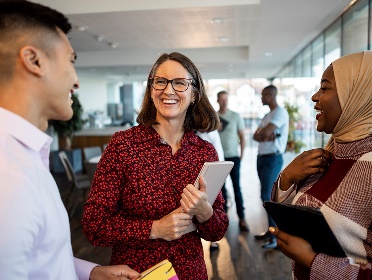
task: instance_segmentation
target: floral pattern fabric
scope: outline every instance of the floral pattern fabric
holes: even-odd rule
[[[91,242],[96,245],[113,247],[111,264],[125,264],[140,272],[145,270],[165,259],[171,261],[180,280],[195,279],[208,279],[204,260],[202,244],[200,238],[211,241],[220,240],[224,235],[228,226],[228,219],[223,209],[224,200],[220,192],[213,206],[213,216],[204,223],[200,224],[193,220],[197,225],[198,230],[189,233],[176,240],[168,241],[161,239],[154,240],[149,238],[153,221],[158,220],[179,207],[182,191],[187,184],[193,184],[205,161],[218,161],[217,153],[210,143],[201,139],[191,131],[185,133],[181,141],[181,148],[173,155],[171,147],[162,139],[153,128],[140,125],[128,130],[116,133],[106,148],[98,165],[94,178],[88,200],[85,204],[83,218],[83,231]]]

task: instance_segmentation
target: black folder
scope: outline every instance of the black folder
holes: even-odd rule
[[[230,122],[224,119],[225,118],[220,117],[220,122],[222,123],[222,127],[221,131],[222,131],[226,128],[229,123]]]
[[[311,245],[314,251],[318,253],[324,253],[331,256],[338,257],[346,257],[346,255],[320,210],[321,209],[310,207],[266,201],[264,203],[264,207],[268,213],[273,219],[280,230],[289,234],[300,237],[308,241]]]

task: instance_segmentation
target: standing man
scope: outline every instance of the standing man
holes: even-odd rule
[[[67,120],[72,117],[71,96],[79,86],[78,80],[74,67],[76,56],[66,35],[71,30],[71,25],[63,14],[44,6],[26,1],[12,0],[1,0],[0,5],[0,180],[0,265],[1,279],[25,279],[36,280],[59,279],[63,280],[80,279],[138,279],[141,275],[124,265],[110,266],[98,266],[92,263],[73,258],[70,236],[70,229],[68,216],[60,197],[59,190],[49,170],[49,150],[52,139],[42,131],[47,130],[48,120]]]
[[[218,113],[220,118],[221,124],[219,131],[222,145],[226,161],[233,161],[234,165],[230,173],[230,178],[231,176],[233,186],[237,212],[239,219],[239,227],[241,231],[249,232],[249,228],[245,220],[244,205],[240,185],[240,165],[243,155],[245,146],[244,129],[244,122],[238,113],[232,111],[227,108],[228,102],[228,93],[225,91],[220,91],[217,95],[217,101],[220,107]],[[223,186],[222,191],[226,203],[227,199],[226,190]],[[240,154],[239,151],[239,144],[240,146]]]
[[[261,197],[262,201],[270,201],[272,187],[282,168],[283,164],[283,153],[285,152],[288,136],[289,117],[287,111],[278,105],[276,100],[277,92],[277,87],[270,85],[263,89],[262,94],[262,104],[270,107],[270,112],[264,116],[259,127],[253,135],[253,139],[259,142],[258,148],[257,165],[257,170],[261,186]],[[276,238],[268,231],[261,235],[255,235],[255,238],[259,240],[268,240],[268,242],[262,246],[262,248],[269,249],[276,248],[277,246]],[[268,221],[269,227],[275,227],[275,223],[268,214]]]

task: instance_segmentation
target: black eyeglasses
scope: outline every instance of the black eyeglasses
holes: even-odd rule
[[[178,92],[183,92],[187,90],[189,86],[192,82],[192,79],[180,78],[176,78],[172,80],[169,80],[165,78],[155,76],[151,78],[150,77],[151,85],[155,90],[164,90],[168,85],[168,83],[171,83],[173,89]]]

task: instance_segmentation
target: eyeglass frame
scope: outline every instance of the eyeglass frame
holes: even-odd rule
[[[168,78],[158,76],[154,76],[150,78],[149,77],[150,84],[153,89],[158,90],[165,90],[170,82],[174,91],[179,92],[183,92],[187,91],[191,83],[193,86],[193,81],[192,79],[184,78],[175,78],[171,80],[166,79]],[[176,90],[173,85],[173,81],[177,79],[187,80],[188,81],[188,85],[186,89],[183,91]],[[154,78],[161,78],[166,80],[167,82],[166,87],[165,85],[164,89],[157,89],[153,86],[153,82]]]

